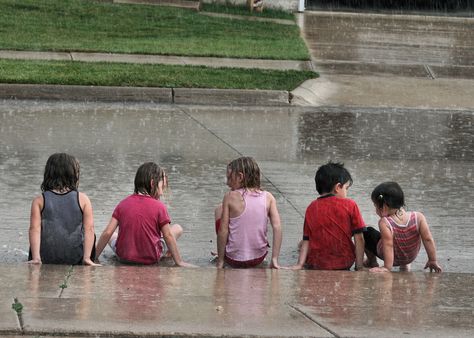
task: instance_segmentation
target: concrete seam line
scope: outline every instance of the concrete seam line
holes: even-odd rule
[[[312,316],[308,314],[304,311],[295,306],[288,303],[287,304],[288,306],[301,314],[317,325],[323,329],[327,331],[333,335],[338,338],[342,338],[339,335],[327,327],[319,323],[319,322],[312,318]]]
[[[425,64],[423,65],[425,70],[428,74],[430,78],[434,80],[435,78],[436,80],[436,76],[434,72],[428,64]]]
[[[199,125],[205,130],[207,131],[238,154],[240,156],[244,156],[240,151],[211,130],[200,121],[192,116],[191,114],[185,111],[182,107],[178,107],[178,111],[179,110]],[[272,180],[262,173],[261,176],[269,182],[269,183],[283,198],[295,211],[303,220],[304,216],[293,203],[276,185]]]

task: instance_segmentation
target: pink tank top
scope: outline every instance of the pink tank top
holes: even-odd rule
[[[414,261],[420,251],[421,243],[421,237],[419,233],[416,212],[411,212],[407,223],[403,225],[398,224],[390,217],[386,217],[385,219],[388,223],[393,235],[394,266],[406,265]],[[377,249],[378,253],[383,254],[383,248],[382,241],[379,241]]]
[[[226,245],[226,256],[237,261],[247,261],[262,257],[267,253],[268,249],[267,230],[268,216],[266,204],[266,197],[267,193],[264,191],[258,191],[254,192],[243,189],[236,190],[242,194],[245,204],[245,208],[241,215],[234,218],[230,218],[229,223],[229,232],[228,241]]]

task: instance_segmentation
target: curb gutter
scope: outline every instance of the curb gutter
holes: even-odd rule
[[[290,106],[290,93],[286,91],[262,90],[218,89],[182,88],[125,87],[95,86],[61,85],[12,84],[0,84],[0,99],[8,99],[59,100],[84,101],[96,101],[109,102],[113,101],[130,102],[150,102],[168,104],[227,105]]]

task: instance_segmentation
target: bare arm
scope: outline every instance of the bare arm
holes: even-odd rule
[[[115,231],[118,225],[118,220],[113,217],[112,217],[104,231],[102,233],[97,243],[96,248],[96,259],[98,259]]]
[[[218,251],[217,268],[223,268],[224,266],[225,248],[228,240],[229,228],[229,211],[230,197],[231,191],[225,194],[222,205],[222,214],[220,227],[217,236],[217,247]]]
[[[422,241],[428,256],[428,261],[424,268],[429,268],[431,273],[433,271],[438,272],[442,272],[442,267],[437,263],[436,248],[435,243],[424,215],[418,212],[417,211],[417,215],[419,222],[419,230]]]
[[[356,260],[355,265],[355,269],[358,270],[362,270],[363,268],[363,264],[365,248],[365,242],[362,231],[359,233],[354,234],[355,248]]]
[[[94,238],[95,234],[94,233],[93,212],[91,203],[89,198],[83,193],[79,192],[79,202],[81,206],[83,213],[84,238],[84,250],[83,263],[86,265],[98,265],[91,260],[91,256],[92,250],[94,243]]]
[[[194,265],[189,264],[183,261],[180,255],[177,245],[176,240],[172,233],[171,228],[169,224],[166,224],[160,229],[169,251],[176,265],[176,266],[183,267],[194,267]]]
[[[44,201],[42,196],[38,196],[32,201],[30,219],[29,237],[30,247],[32,255],[32,260],[27,263],[35,264],[42,264],[40,253],[41,233],[41,210],[43,206]]]
[[[270,202],[269,211],[269,216],[273,231],[272,255],[272,259],[270,267],[276,269],[280,268],[278,261],[279,254],[281,249],[282,237],[281,222],[278,210],[277,211],[276,201],[272,194],[267,192],[267,197],[269,197],[269,204]]]
[[[370,269],[370,271],[375,272],[390,272],[393,267],[394,258],[393,245],[393,235],[387,224],[385,220],[381,219],[379,222],[379,227],[381,234],[381,240],[383,244],[384,267],[375,267]]]
[[[303,268],[306,262],[307,257],[309,249],[309,240],[302,240],[300,248],[300,251],[298,261],[296,265],[291,267],[290,268],[295,270]]]

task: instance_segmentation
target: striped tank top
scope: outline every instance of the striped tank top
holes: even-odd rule
[[[406,265],[414,261],[420,251],[421,243],[421,237],[419,233],[419,227],[416,212],[410,212],[409,218],[407,223],[403,225],[397,223],[390,217],[385,217],[386,222],[388,223],[393,235],[394,266]],[[379,257],[383,257],[383,244],[380,239],[377,246]]]

